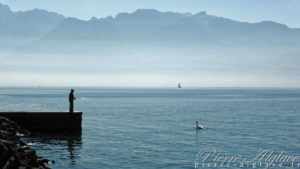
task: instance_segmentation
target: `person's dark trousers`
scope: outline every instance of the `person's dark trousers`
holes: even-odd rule
[[[73,102],[70,102],[70,105],[69,112],[73,112]]]

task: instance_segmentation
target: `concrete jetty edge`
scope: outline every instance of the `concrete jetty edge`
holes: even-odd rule
[[[82,128],[82,116],[83,112],[79,111],[69,112],[64,111],[58,112],[53,112],[47,111],[49,112],[0,112],[0,116],[2,116],[8,118],[13,121],[17,122],[20,126],[32,132],[49,132],[53,133],[68,132],[81,132]]]

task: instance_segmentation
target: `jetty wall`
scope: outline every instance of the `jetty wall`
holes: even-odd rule
[[[76,111],[74,112],[21,112],[0,112],[0,116],[2,116],[8,118],[13,121],[17,122],[20,126],[30,131],[35,132],[50,132],[54,133],[63,132],[81,132],[82,128],[81,124],[82,122],[82,112]]]

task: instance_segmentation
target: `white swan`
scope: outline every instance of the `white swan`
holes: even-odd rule
[[[198,124],[198,121],[196,121],[196,129],[204,129],[204,127],[203,126]]]

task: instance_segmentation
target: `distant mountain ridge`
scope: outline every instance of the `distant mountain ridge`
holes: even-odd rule
[[[26,37],[49,39],[58,39],[62,40],[79,39],[103,40],[112,38],[147,39],[151,38],[160,40],[165,38],[178,39],[178,38],[198,40],[216,38],[225,38],[234,34],[240,36],[249,36],[249,34],[259,34],[262,32],[269,35],[278,34],[277,36],[293,36],[300,33],[300,29],[291,29],[284,25],[269,21],[251,24],[250,23],[240,22],[216,16],[208,15],[204,12],[200,12],[194,15],[190,15],[172,12],[162,12],[152,9],[139,9],[133,13],[121,13],[114,17],[110,17],[98,19],[94,17],[90,21],[85,21],[74,18],[67,18],[62,15],[44,10],[36,9],[23,12],[14,12],[10,10],[8,6],[0,4],[0,36],[15,38]]]
[[[51,12],[45,11],[47,10],[34,9],[29,11],[21,12],[15,12],[11,11],[9,7],[5,5],[0,4],[0,24],[1,28],[0,31],[0,35],[13,38],[24,37],[30,37],[37,38],[46,34],[65,18],[64,16]]]
[[[211,15],[208,15],[204,12],[200,12],[194,15],[186,16],[188,15],[171,12],[161,12],[151,9],[140,9],[132,13],[123,13],[119,14],[114,18],[110,17],[98,19],[94,18],[88,21],[83,21],[77,20],[77,21],[82,23],[76,26],[82,27],[81,32],[75,32],[80,36],[84,36],[86,32],[97,35],[100,39],[104,37],[99,35],[99,30],[103,31],[102,34],[106,34],[107,38],[114,38],[107,35],[108,34],[122,36],[119,38],[130,38],[128,39],[137,38],[148,39],[149,37],[154,38],[159,38],[159,40],[167,38],[176,39],[180,38],[189,39],[213,38],[231,36],[232,34],[245,36],[248,37],[251,33],[260,35],[263,31],[264,35],[268,34],[272,36],[274,33],[278,33],[277,36],[294,36],[294,33],[300,33],[299,29],[291,29],[284,25],[269,21],[262,22],[253,24],[249,23],[240,22],[220,17],[216,17]],[[64,32],[67,25],[75,24],[71,20],[75,21],[76,19],[66,18],[63,23],[54,28],[55,31],[51,32],[46,36],[49,38],[55,38],[60,31]],[[63,35],[59,38],[63,40]],[[91,35],[86,35],[87,39]]]
[[[23,12],[12,12],[8,6],[0,4],[0,49],[14,51],[18,53],[74,53],[95,53],[106,50],[117,50],[109,48],[118,46],[118,51],[141,50],[138,46],[145,46],[145,48],[156,45],[161,48],[176,48],[186,46],[193,46],[197,48],[205,46],[241,46],[242,48],[260,45],[271,46],[270,49],[275,45],[294,46],[300,44],[300,29],[293,29],[289,28],[285,25],[269,21],[265,21],[258,23],[251,23],[235,21],[230,19],[209,15],[205,12],[200,12],[195,14],[170,12],[161,12],[154,9],[139,9],[132,13],[120,13],[114,17],[98,18],[94,17],[87,21],[62,15],[44,10],[36,9]]]

